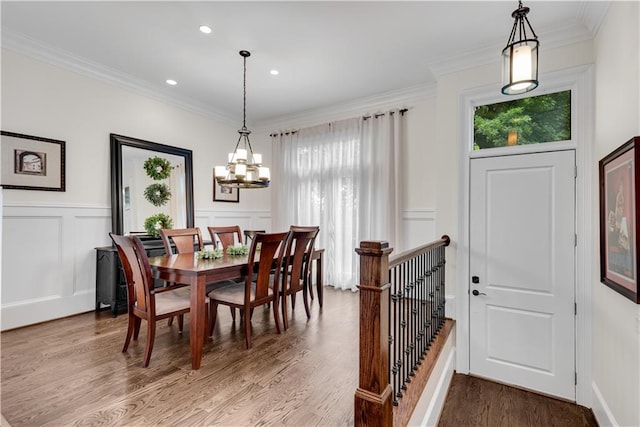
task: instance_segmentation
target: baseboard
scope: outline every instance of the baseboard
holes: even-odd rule
[[[599,426],[603,427],[610,426],[617,426],[619,425],[616,420],[608,406],[597,385],[595,382],[592,382],[593,400],[593,405],[592,410],[597,421]]]
[[[453,348],[448,357],[444,368],[436,386],[436,389],[430,403],[426,413],[420,426],[437,426],[440,415],[442,411],[455,369],[455,348]]]

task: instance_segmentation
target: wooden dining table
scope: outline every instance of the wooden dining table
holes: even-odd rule
[[[149,261],[154,278],[165,281],[174,282],[190,285],[190,340],[192,369],[200,369],[203,347],[206,338],[207,325],[206,320],[206,284],[246,276],[247,272],[248,255],[229,255],[225,254],[219,259],[200,259],[194,253],[163,256],[150,257]],[[322,260],[324,249],[314,249],[312,260],[315,264],[315,271],[318,300],[322,302],[322,283],[323,279]],[[258,265],[259,252],[256,252],[255,265]]]

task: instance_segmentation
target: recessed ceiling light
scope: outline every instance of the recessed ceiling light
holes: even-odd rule
[[[276,75],[280,74],[279,73],[279,71],[275,69],[271,69],[273,70],[270,70],[270,74],[275,76]]]
[[[201,25],[199,28],[200,31],[205,34],[209,34],[213,31],[212,30],[209,26],[205,25]]]
[[[167,78],[166,83],[173,86],[177,85],[177,81],[176,81],[172,79],[168,79]]]

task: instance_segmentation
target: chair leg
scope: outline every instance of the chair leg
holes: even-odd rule
[[[122,351],[122,352],[126,352],[130,343],[134,331],[135,325],[135,321],[136,317],[132,314],[129,314],[128,321],[128,327],[124,345]]]
[[[169,316],[167,324],[168,326],[172,326],[174,318],[174,316],[170,317]]]
[[[251,328],[251,323],[250,314],[249,316],[245,315],[244,317],[245,335],[246,349],[250,349],[252,345],[251,338],[251,331],[250,326]]]
[[[296,310],[295,309],[296,293],[291,293],[290,296],[291,296],[292,310]]]
[[[155,320],[148,320],[148,325],[147,340],[145,350],[143,363],[143,367],[148,367],[150,360],[151,355],[154,344],[156,327]]]
[[[134,316],[134,330],[133,339],[136,340],[138,339],[141,323],[142,319],[138,317]]]
[[[181,313],[178,317],[178,322],[179,332],[182,333],[183,331],[184,319],[184,315],[182,314]]]
[[[234,307],[229,307],[230,309],[232,320],[233,321],[237,320],[236,319],[236,311]]]
[[[308,294],[307,287],[303,287],[303,300],[306,313],[308,319],[310,319],[310,312],[308,299],[307,294]]]
[[[277,333],[280,334],[281,332],[280,322],[278,306],[279,296],[274,299],[273,305],[273,309],[274,317],[276,324]]]
[[[210,301],[209,304],[209,325],[208,336],[212,336],[215,325],[217,318],[217,305],[219,304],[212,302],[214,301]]]
[[[287,295],[284,293],[282,294],[281,303],[281,308],[283,320],[283,326],[285,331],[287,330],[289,325],[288,322],[287,298]]]

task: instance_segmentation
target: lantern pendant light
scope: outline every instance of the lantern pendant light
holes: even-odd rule
[[[250,52],[243,50],[238,53],[244,58],[243,101],[243,123],[242,127],[238,132],[240,136],[233,152],[228,154],[228,162],[226,166],[215,166],[215,178],[218,184],[223,187],[238,188],[265,188],[269,186],[270,182],[270,173],[269,168],[262,165],[262,156],[257,153],[253,153],[249,138],[251,131],[246,128],[246,58],[250,56]]]
[[[523,7],[522,2],[519,0],[519,8],[512,12],[512,16],[515,20],[507,45],[502,52],[503,61],[502,80],[503,79],[501,92],[506,95],[515,95],[524,93],[534,90],[538,85],[538,51],[539,43],[536,35],[527,17],[530,10],[528,7]]]

